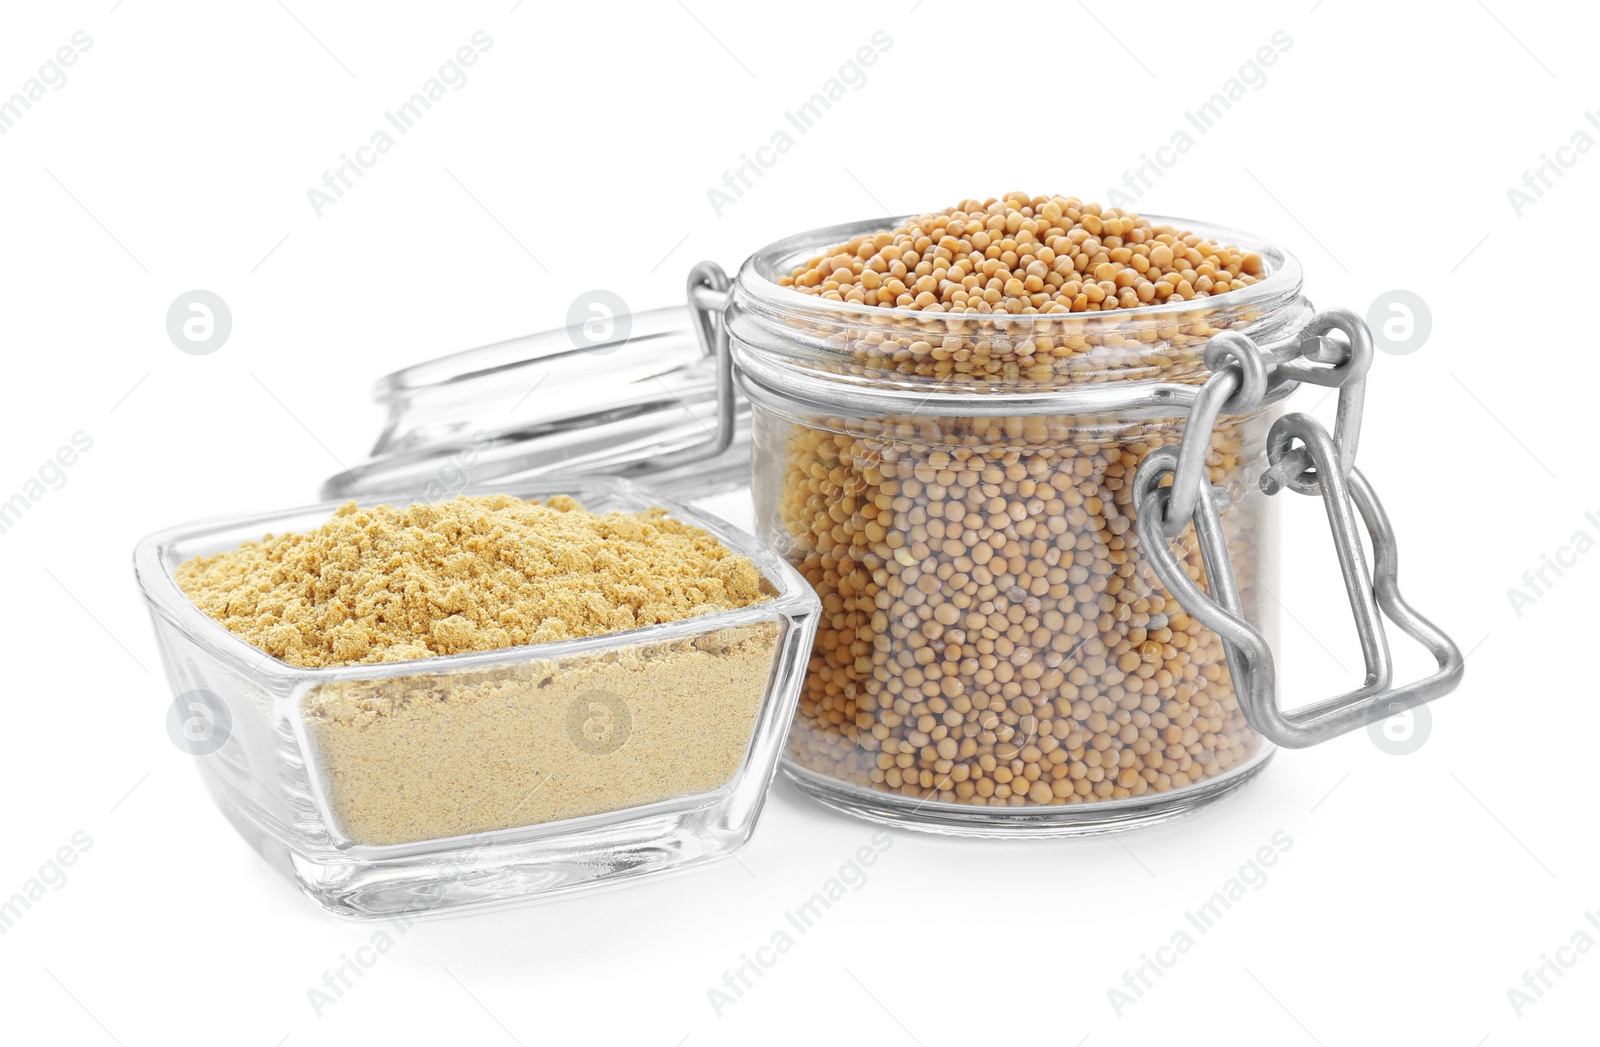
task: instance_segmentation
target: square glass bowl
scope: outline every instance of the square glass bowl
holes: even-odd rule
[[[150,536],[135,551],[135,567],[174,696],[166,725],[176,744],[197,756],[203,779],[226,817],[265,859],[329,912],[354,917],[383,917],[486,905],[698,866],[732,854],[749,838],[770,785],[807,665],[821,605],[812,589],[788,563],[726,523],[617,479],[598,478],[473,489],[472,494],[571,495],[592,513],[661,507],[756,563],[771,598],[755,606],[589,638],[406,661],[310,669],[291,666],[236,637],[193,605],[173,579],[178,564],[274,534],[309,530],[327,520],[340,503],[184,525]]]

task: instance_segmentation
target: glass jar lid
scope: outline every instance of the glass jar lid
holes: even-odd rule
[[[376,382],[372,398],[387,410],[384,428],[367,460],[323,482],[323,498],[442,498],[474,486],[565,474],[612,475],[644,480],[668,495],[717,493],[748,482],[749,407],[734,396],[733,435],[725,450],[710,445],[719,417],[719,365],[710,339],[699,330],[690,307],[680,306],[615,317],[603,338],[577,324],[455,353],[389,374]]]

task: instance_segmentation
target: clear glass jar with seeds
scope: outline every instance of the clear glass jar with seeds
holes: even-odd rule
[[[1293,255],[1241,233],[1178,220],[1136,218],[1056,199],[827,228],[775,243],[745,261],[727,298],[725,319],[740,388],[753,404],[753,492],[759,537],[788,558],[822,596],[823,614],[783,769],[822,803],[871,819],[962,835],[1089,833],[1174,817],[1225,794],[1257,773],[1279,743],[1306,745],[1373,716],[1447,692],[1460,674],[1459,655],[1444,635],[1379,591],[1385,611],[1438,655],[1440,671],[1411,689],[1390,687],[1387,650],[1375,620],[1361,620],[1369,670],[1364,686],[1295,715],[1278,713],[1269,662],[1275,614],[1259,597],[1275,589],[1276,520],[1266,490],[1316,490],[1311,437],[1274,428],[1299,380],[1346,385],[1339,426],[1359,424],[1359,374],[1371,360],[1363,329],[1312,311]],[[1375,499],[1347,496],[1339,483],[1343,519],[1356,503],[1376,536]],[[1367,573],[1355,538],[1345,577],[1355,595]],[[1392,561],[1379,556],[1380,581],[1392,579]]]

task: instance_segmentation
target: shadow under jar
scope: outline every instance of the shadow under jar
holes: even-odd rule
[[[1261,256],[1266,272],[1256,284],[1212,297],[1100,313],[964,314],[872,307],[803,294],[776,281],[851,237],[900,224],[892,218],[822,229],[776,243],[745,261],[733,286],[726,322],[738,381],[753,405],[754,500],[759,537],[786,555],[822,598],[823,612],[783,766],[789,777],[825,804],[870,819],[938,832],[995,836],[1093,833],[1175,817],[1235,789],[1262,767],[1274,747],[1249,727],[1233,689],[1221,639],[1179,606],[1156,576],[1134,528],[1134,473],[1150,449],[1180,442],[1190,404],[1208,375],[1202,351],[1214,333],[1234,329],[1265,343],[1291,335],[1311,318],[1298,263],[1288,252],[1241,233],[1180,219],[1151,218]],[[1232,496],[1221,516],[1246,615],[1275,636],[1275,605],[1275,514],[1259,488],[1267,434],[1291,383],[1248,414],[1219,418],[1206,459],[1208,478]],[[1170,543],[1191,578],[1206,584],[1192,525]]]

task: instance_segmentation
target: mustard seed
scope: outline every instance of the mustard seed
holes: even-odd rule
[[[1002,199],[968,200],[946,210],[913,218],[896,229],[860,236],[778,278],[779,284],[835,300],[963,313],[1089,312],[1215,294],[1220,277],[1226,291],[1253,283],[1264,272],[1261,258],[1122,211],[1068,197],[1032,198],[1015,192]],[[908,285],[906,262],[913,259],[919,276]],[[980,281],[963,278],[968,273],[982,273],[982,295],[972,296]],[[885,270],[895,277],[880,286],[878,274]],[[1090,283],[1068,278],[1068,274],[1089,274]]]

